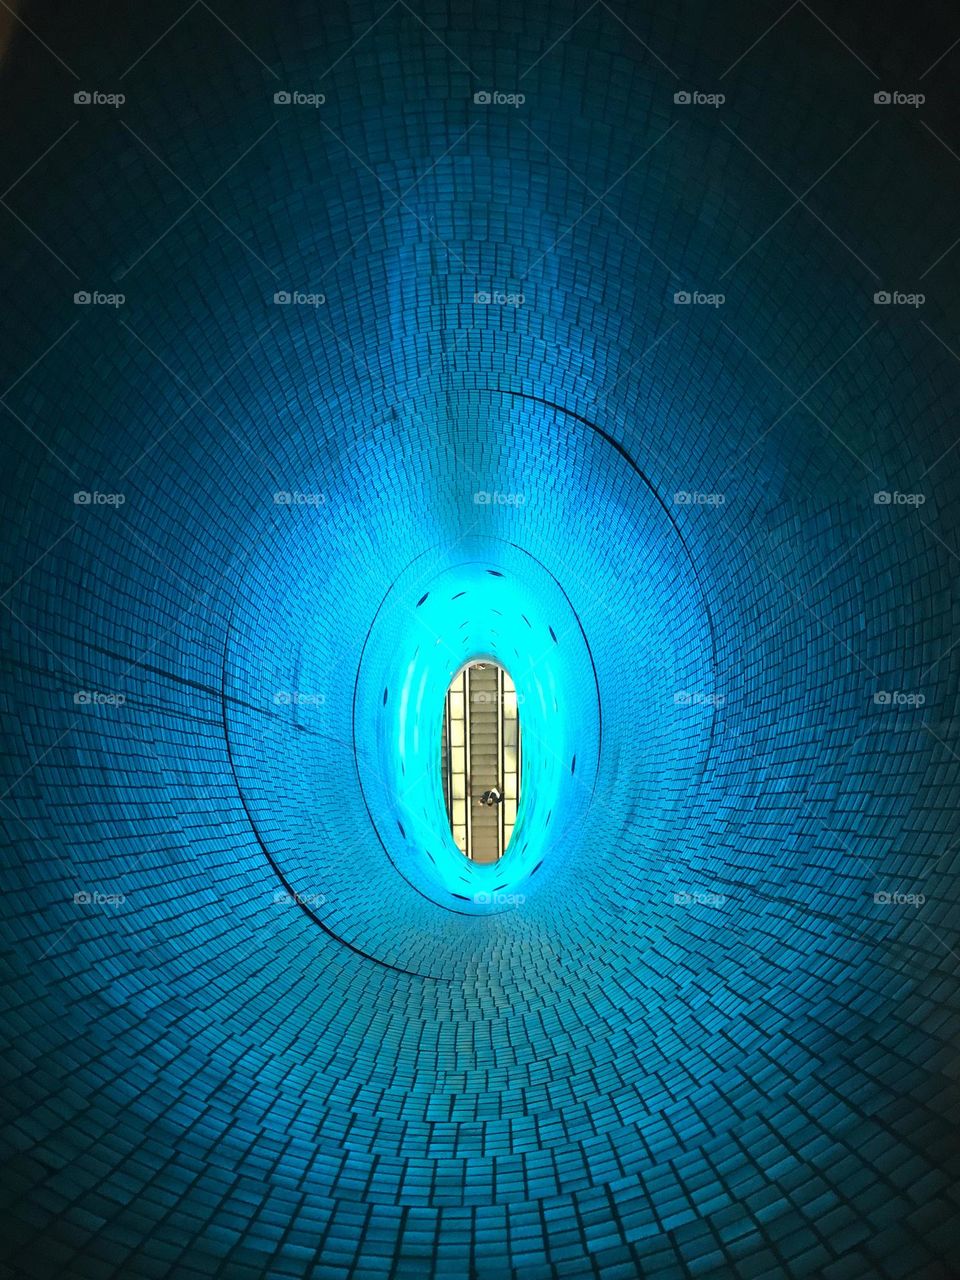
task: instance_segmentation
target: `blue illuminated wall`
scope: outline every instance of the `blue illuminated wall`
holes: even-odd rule
[[[933,3],[917,21],[899,10],[727,4],[218,4],[24,6],[0,80],[5,131],[2,546],[5,718],[3,932],[6,985],[5,1272],[15,1277],[440,1278],[956,1280],[957,1263],[958,681],[958,160],[953,105],[955,14]],[[480,654],[506,665],[523,696],[524,796],[521,823],[502,863],[475,868],[453,849],[439,785],[439,724],[449,676]],[[924,105],[873,101],[886,89],[926,93]],[[78,91],[126,98],[74,103]]]

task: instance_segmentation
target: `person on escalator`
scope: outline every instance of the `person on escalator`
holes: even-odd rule
[[[484,791],[480,799],[481,805],[490,806],[501,803],[503,798],[501,790],[497,787],[495,787]]]

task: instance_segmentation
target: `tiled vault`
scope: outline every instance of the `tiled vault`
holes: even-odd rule
[[[958,1262],[958,636],[960,365],[956,12],[949,6],[767,4],[335,0],[332,4],[23,5],[0,77],[3,118],[2,608],[7,756],[0,800],[4,831],[6,1265],[12,1277],[430,1280],[774,1280],[957,1280]],[[414,721],[410,698],[479,650],[504,660],[527,695],[532,799],[495,884],[444,855],[422,763],[439,752],[439,697]]]

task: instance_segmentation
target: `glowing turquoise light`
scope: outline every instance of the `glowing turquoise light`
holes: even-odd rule
[[[515,893],[549,854],[549,824],[559,831],[580,821],[590,798],[589,779],[596,766],[599,744],[599,706],[590,657],[576,617],[552,577],[527,555],[494,540],[470,539],[459,550],[467,554],[425,576],[416,562],[388,594],[366,647],[358,681],[354,723],[356,738],[376,743],[372,765],[360,770],[361,786],[379,836],[391,860],[407,880],[445,906],[470,912],[500,909],[491,892]],[[510,846],[499,863],[481,865],[465,859],[452,838],[446,811],[437,751],[445,696],[452,677],[468,663],[485,659],[508,666],[523,707],[524,785]],[[587,784],[570,782],[574,760],[581,760]]]

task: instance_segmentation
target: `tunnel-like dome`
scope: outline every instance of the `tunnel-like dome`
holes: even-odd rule
[[[655,1277],[951,1280],[956,1274],[957,1015],[958,509],[957,135],[950,116],[956,15],[931,2],[921,30],[888,4],[861,20],[846,6],[535,4],[24,5],[0,77],[4,117],[3,610],[9,755],[2,789],[8,1100],[5,1251],[11,1276],[522,1279]],[[466,860],[443,832],[437,716],[452,675],[480,654],[510,670],[522,702],[525,798],[509,851],[491,866]]]

